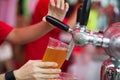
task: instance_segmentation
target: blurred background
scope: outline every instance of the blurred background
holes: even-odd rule
[[[16,69],[20,68],[23,64],[29,60],[33,60],[42,59],[49,39],[49,37],[53,37],[69,44],[70,40],[71,40],[71,36],[70,34],[65,32],[58,29],[55,29],[53,30],[41,38],[33,42],[23,45],[13,45],[7,42],[4,42],[0,47],[0,73],[1,73],[15,69]],[[47,13],[48,8],[49,0],[0,0],[0,20],[8,24],[17,28],[23,27],[29,25],[34,24],[41,21],[42,19]],[[95,47],[91,45],[86,45],[88,46],[81,47],[75,46],[69,61],[65,61],[65,62],[62,67],[62,71],[74,74],[77,76],[78,76],[79,80],[99,80],[100,76],[100,71],[102,62],[108,58],[108,57],[104,51],[104,50],[98,47]],[[92,30],[95,32],[100,32],[102,35],[106,29],[107,28],[112,24],[116,22],[120,22],[120,0],[92,0],[91,10],[90,13],[87,28],[88,30]],[[66,0],[66,2],[68,2],[70,6],[69,10],[63,22],[68,25],[72,28],[74,28],[76,24],[77,10],[82,4],[83,0]]]

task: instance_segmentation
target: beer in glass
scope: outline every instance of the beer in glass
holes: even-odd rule
[[[58,64],[57,68],[61,68],[61,67],[63,64],[66,58],[67,54],[68,45],[60,41],[50,37],[49,40],[49,42],[44,55],[42,61],[44,62],[45,61],[54,62],[58,63]]]

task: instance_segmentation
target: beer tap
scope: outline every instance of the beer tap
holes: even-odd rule
[[[73,40],[75,44],[75,45],[79,46],[83,46],[88,44],[92,44],[96,46],[108,47],[109,43],[109,39],[107,38],[101,37],[98,35],[94,34],[90,34],[86,32],[86,28],[89,15],[90,10],[91,0],[84,0],[84,2],[82,8],[81,7],[79,8],[78,9],[77,21],[76,26],[74,29],[72,29],[67,25],[53,17],[49,16],[46,16],[46,20],[50,23],[63,30],[72,34]]]

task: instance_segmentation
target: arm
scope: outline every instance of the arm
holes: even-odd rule
[[[7,37],[6,40],[12,43],[17,44],[21,44],[22,43],[23,44],[29,42],[30,42],[37,39],[41,37],[54,28],[55,27],[50,26],[49,23],[43,21],[37,24],[22,28],[17,28],[13,29]]]
[[[53,26],[48,23],[44,21],[42,21],[37,24],[26,27],[20,29],[16,29],[12,30],[8,36],[7,36],[6,40],[11,42],[15,44],[23,44],[29,42],[30,42],[37,39],[41,37],[54,28]],[[66,3],[65,5],[64,0],[58,0],[55,2],[54,0],[50,0],[49,8],[48,10],[48,14],[46,14],[54,17],[60,20],[64,20],[63,19],[65,16],[68,9],[68,4]]]

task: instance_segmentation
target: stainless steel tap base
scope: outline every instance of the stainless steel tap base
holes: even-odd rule
[[[115,59],[111,57],[111,58],[108,59],[104,61],[104,62],[101,68],[101,73],[100,80],[120,80],[120,60]]]

